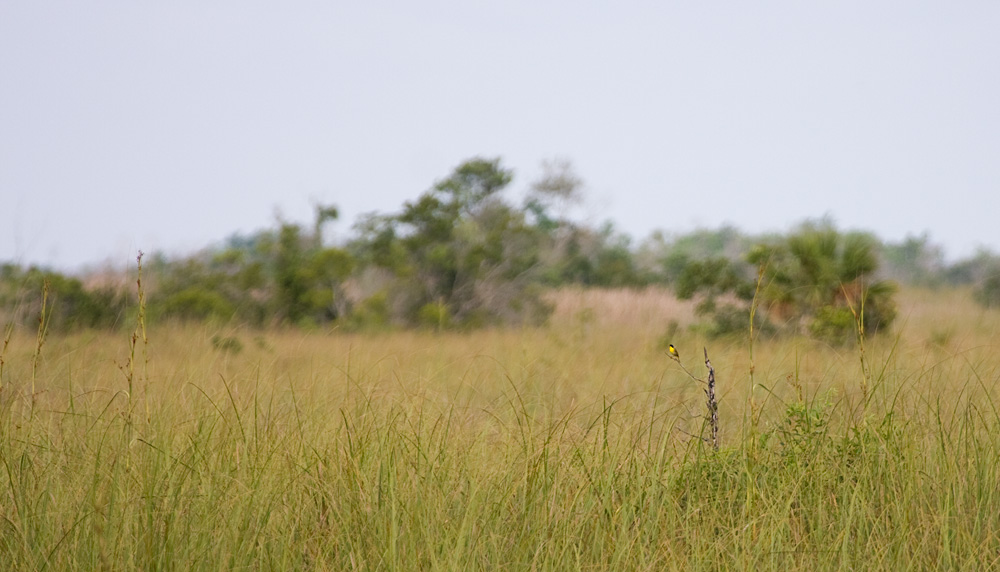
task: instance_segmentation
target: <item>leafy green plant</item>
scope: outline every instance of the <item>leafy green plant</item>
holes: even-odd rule
[[[390,327],[392,318],[389,306],[387,292],[381,291],[370,296],[354,306],[351,312],[346,318],[345,325],[348,329],[356,331],[375,331],[384,330]]]
[[[986,308],[991,308],[1000,307],[1000,264],[993,266],[990,271],[975,288],[973,292],[974,299],[981,305]]]
[[[713,336],[747,332],[750,303],[755,299],[759,309],[755,314],[755,330],[762,333],[779,331],[807,333],[829,342],[841,343],[855,340],[859,330],[866,336],[887,329],[895,318],[896,310],[893,298],[897,287],[892,283],[874,278],[878,267],[874,238],[864,233],[839,233],[830,223],[807,223],[796,232],[779,239],[758,244],[751,249],[743,263],[720,257],[689,263],[676,282],[675,289],[680,299],[701,298],[695,312],[710,321],[705,333]]]
[[[57,272],[33,267],[25,269],[12,264],[4,264],[0,269],[0,316],[5,316],[8,323],[27,325],[39,314],[44,291],[46,296],[48,326],[54,331],[78,330],[88,328],[112,328],[119,325],[129,298],[125,292],[112,286],[102,284],[87,289],[80,279]]]
[[[451,325],[451,319],[448,306],[441,302],[429,302],[418,309],[417,316],[420,324],[425,327],[437,330],[443,330]]]
[[[680,274],[675,285],[675,291],[681,300],[700,297],[695,309],[696,314],[705,320],[700,329],[708,336],[715,337],[747,334],[749,327],[749,308],[754,296],[754,284],[749,275],[748,267],[721,257],[699,261],[691,261]],[[760,333],[772,330],[762,316],[755,316],[755,327]]]
[[[748,257],[750,263],[763,269],[762,301],[771,315],[795,329],[803,329],[833,339],[841,337],[852,339],[850,335],[860,320],[866,336],[890,327],[896,312],[892,297],[896,290],[895,284],[873,278],[878,266],[874,238],[864,233],[840,233],[828,223],[809,223],[777,244],[762,244],[751,251]],[[847,314],[857,316],[856,320],[847,320]]]
[[[831,403],[828,399],[821,401],[795,401],[788,404],[785,409],[783,419],[773,430],[773,435],[783,454],[790,462],[798,462],[803,456],[807,458],[828,447],[832,451],[833,440],[829,434],[829,418],[831,410]]]
[[[232,319],[236,312],[235,307],[218,292],[201,288],[196,286],[192,286],[168,296],[154,305],[156,318],[171,318],[185,320],[200,320],[215,319],[224,321]]]

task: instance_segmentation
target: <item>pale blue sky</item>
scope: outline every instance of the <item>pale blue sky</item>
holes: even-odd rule
[[[343,216],[336,232],[345,237],[358,213],[394,211],[472,156],[499,156],[515,171],[514,196],[539,174],[542,159],[567,157],[586,183],[587,204],[577,216],[596,224],[608,218],[639,241],[655,229],[677,232],[729,223],[751,232],[786,229],[804,219],[829,215],[842,227],[872,230],[890,241],[927,231],[951,258],[971,254],[978,245],[1000,249],[1000,2],[502,2],[491,6],[470,2],[44,2],[9,0],[0,4],[0,259],[70,268],[107,259],[124,266],[138,250],[181,253],[274,224],[276,209],[291,221],[309,222],[314,202],[339,204]]]

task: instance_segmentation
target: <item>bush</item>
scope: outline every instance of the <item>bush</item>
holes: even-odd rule
[[[231,320],[235,314],[235,308],[220,293],[195,287],[191,287],[169,296],[161,302],[152,306],[154,316],[175,317],[185,320],[199,320],[212,319]]]
[[[437,330],[441,330],[449,326],[451,321],[449,310],[447,305],[442,302],[431,302],[422,306],[417,313],[417,320],[420,325],[424,327],[429,327]]]
[[[853,342],[856,338],[858,329],[854,315],[849,308],[841,307],[826,306],[819,309],[808,327],[811,335],[816,338],[832,344],[847,344]]]
[[[25,270],[15,265],[5,264],[0,271],[0,313],[7,322],[35,326],[41,313],[44,299],[47,327],[53,331],[87,328],[114,328],[125,312],[128,300],[127,294],[110,287],[104,287],[88,290],[79,279],[32,267]]]
[[[759,244],[750,250],[744,264],[719,257],[689,263],[678,278],[675,288],[680,299],[701,297],[695,312],[707,319],[706,334],[715,336],[747,332],[751,304],[757,304],[755,331],[777,332],[776,322],[786,331],[806,333],[823,340],[838,343],[854,340],[860,323],[866,336],[887,329],[897,314],[893,299],[896,289],[894,283],[872,279],[877,269],[876,242],[870,235],[859,233],[840,233],[827,223],[811,223],[784,238]]]
[[[386,293],[382,291],[367,298],[355,306],[347,319],[346,326],[351,330],[381,330],[387,328],[391,325],[391,314]]]
[[[973,295],[975,300],[984,307],[989,308],[1000,307],[1000,268],[993,268],[991,273],[986,276],[982,281],[974,290]]]

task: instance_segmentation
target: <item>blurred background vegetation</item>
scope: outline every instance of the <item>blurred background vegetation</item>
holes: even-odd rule
[[[225,243],[176,259],[155,252],[143,260],[143,286],[147,297],[146,319],[153,322],[211,321],[255,327],[335,328],[352,331],[398,328],[460,329],[544,323],[552,310],[544,293],[562,286],[643,288],[653,286],[671,289],[681,300],[695,300],[699,322],[695,327],[711,337],[746,333],[752,308],[757,331],[765,334],[802,333],[833,343],[888,330],[896,314],[894,295],[899,285],[939,288],[972,287],[975,300],[985,307],[1000,306],[1000,257],[986,250],[951,264],[925,234],[896,243],[884,242],[871,233],[839,230],[830,220],[807,221],[785,234],[749,235],[729,226],[677,235],[656,233],[637,243],[607,222],[596,228],[572,220],[565,214],[581,201],[582,182],[568,161],[547,162],[519,205],[505,193],[515,174],[497,158],[475,158],[458,165],[453,172],[393,214],[372,213],[355,220],[348,238],[334,244],[324,238],[324,229],[340,217],[335,205],[317,205],[311,225],[278,220],[274,228],[230,237]],[[44,303],[47,329],[122,328],[137,310],[136,275],[128,278],[106,271],[71,276],[48,269],[0,264],[0,317],[6,325],[37,326]]]

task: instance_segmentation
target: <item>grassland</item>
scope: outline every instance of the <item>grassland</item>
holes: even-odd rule
[[[356,334],[151,325],[132,353],[128,333],[82,333],[48,337],[39,351],[35,332],[16,331],[5,350],[0,392],[0,569],[19,570],[985,570],[1000,568],[1000,314],[978,310],[965,292],[904,291],[900,298],[900,322],[895,335],[865,341],[864,347],[833,348],[805,339],[710,341],[683,333],[692,310],[659,290],[642,293],[563,291],[549,327],[538,330]],[[679,324],[670,336],[691,372],[704,373],[700,352],[706,345],[718,376],[722,445],[716,453],[703,440],[705,404],[701,387],[663,354],[660,343],[672,320]]]

